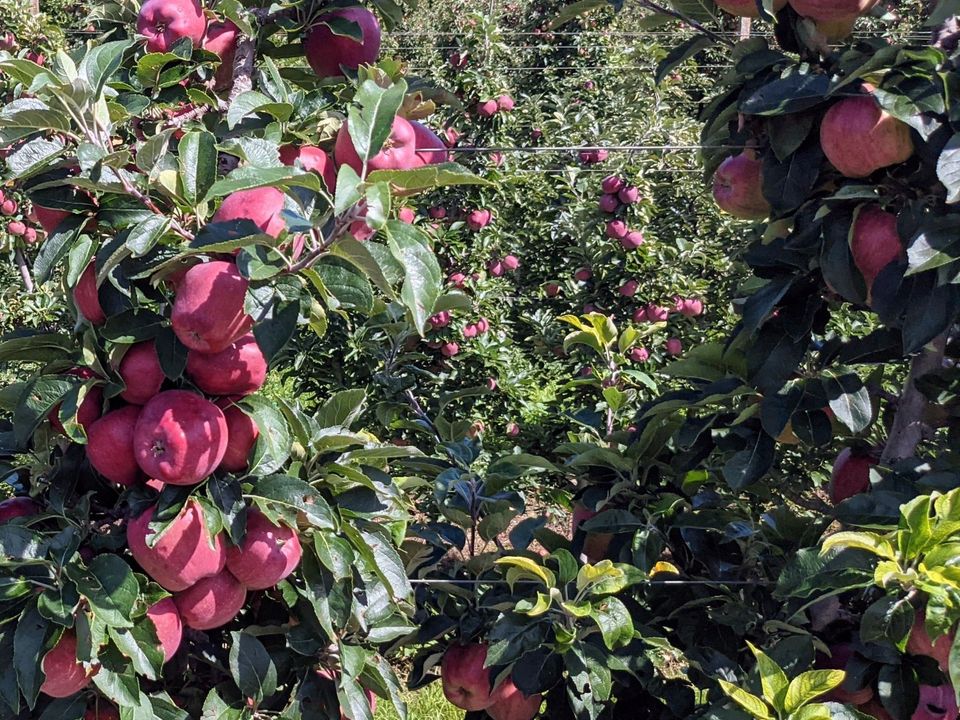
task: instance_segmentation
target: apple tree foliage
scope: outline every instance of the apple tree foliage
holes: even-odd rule
[[[167,386],[192,387],[185,371],[188,351],[171,328],[172,274],[211,259],[228,258],[249,283],[244,306],[265,359],[274,364],[298,329],[324,336],[329,314],[384,313],[422,333],[429,316],[459,301],[443,289],[430,241],[419,229],[389,219],[393,195],[477,180],[457,164],[378,174],[342,169],[332,193],[317,174],[279,162],[282,143],[317,144],[347,115],[355,129],[355,147],[364,164],[380,150],[401,107],[430,107],[389,60],[326,84],[289,53],[323,9],[323,3],[293,3],[280,10],[226,1],[208,9],[241,29],[231,87],[218,92],[211,79],[220,58],[182,38],[166,52],[147,52],[126,17],[106,37],[73,47],[38,64],[21,53],[0,52],[0,70],[17,95],[0,110],[6,174],[34,205],[64,213],[37,253],[32,269],[37,282],[58,281],[68,299],[90,266],[106,321],[91,325],[79,313],[73,329],[64,332],[22,329],[0,342],[2,362],[18,364],[18,381],[4,388],[3,456],[8,485],[37,502],[36,513],[0,524],[2,575],[0,654],[7,669],[0,684],[0,716],[80,718],[93,698],[117,705],[123,718],[251,717],[262,712],[289,718],[372,718],[369,690],[404,713],[397,675],[381,650],[412,630],[413,592],[397,547],[406,535],[409,507],[392,474],[394,461],[419,455],[415,449],[386,445],[356,424],[365,402],[362,388],[331,394],[308,414],[297,401],[255,393],[241,402],[260,430],[244,473],[216,472],[195,486],[117,486],[95,472],[86,459],[87,434],[77,412],[94,394],[116,408],[125,385],[116,368],[121,354],[134,343],[153,341]],[[250,594],[236,621],[212,631],[185,630],[184,649],[166,666],[146,607],[168,594],[137,567],[126,548],[126,521],[155,503],[154,531],[161,536],[189,498],[199,502],[208,531],[240,544],[251,507],[297,530],[305,553],[295,573],[267,592]],[[284,192],[284,232],[273,238],[248,220],[210,222],[222,197],[255,188],[276,188]],[[93,679],[86,692],[55,700],[40,692],[45,675],[40,661],[65,633],[77,637],[77,659]],[[347,231],[357,220],[382,231],[381,239],[360,244]],[[380,1],[378,8],[386,28],[400,19],[397,5]],[[355,24],[334,25],[337,33],[356,36]]]

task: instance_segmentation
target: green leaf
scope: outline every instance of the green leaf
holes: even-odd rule
[[[167,231],[171,223],[171,219],[165,216],[157,215],[151,215],[131,229],[125,240],[126,247],[130,250],[132,257],[141,257],[147,254]]]
[[[189,131],[181,139],[178,146],[178,158],[184,197],[191,205],[195,205],[205,197],[217,179],[218,152],[216,145],[216,138],[212,133],[205,131]]]
[[[748,642],[748,644],[757,661],[757,670],[760,676],[764,698],[767,703],[779,711],[783,711],[783,696],[789,685],[789,680],[780,666],[768,655]]]
[[[328,293],[327,298],[335,308],[355,309],[368,314],[373,310],[374,304],[373,291],[367,278],[355,265],[342,259],[331,256],[324,256],[313,268],[302,273],[317,287],[321,287]],[[319,279],[320,285],[316,285]]]
[[[362,178],[366,173],[368,160],[377,154],[391,133],[394,120],[406,94],[407,84],[403,81],[398,82],[387,88],[383,88],[372,80],[366,80],[361,85],[353,98],[360,107],[350,107],[348,114],[349,134],[363,165]]]
[[[891,541],[875,533],[865,532],[852,532],[848,531],[836,533],[826,538],[821,548],[821,554],[825,555],[835,548],[854,548],[865,550],[885,559],[896,560],[896,553]]]
[[[422,166],[418,168],[405,170],[380,170],[372,172],[367,176],[367,181],[371,183],[387,182],[397,190],[415,193],[442,187],[467,185],[484,186],[490,186],[495,184],[475,174],[468,169],[454,162]]]
[[[135,44],[132,39],[108,42],[90,48],[84,55],[78,68],[78,72],[92,89],[94,96],[98,98],[109,78],[119,69],[124,53]]]
[[[248,473],[266,475],[280,470],[288,459],[292,442],[289,426],[285,417],[274,402],[255,394],[244,399],[242,407],[254,420],[260,432],[253,451],[252,458]]]
[[[426,333],[428,320],[433,315],[436,302],[441,292],[442,274],[437,260],[424,235],[416,227],[397,221],[391,221],[386,225],[388,243],[391,253],[404,269],[405,273],[404,281],[401,291],[401,298],[410,315],[414,325],[422,335]]]
[[[254,113],[267,113],[282,123],[290,119],[294,109],[290,104],[277,102],[257,91],[246,91],[237,96],[231,103],[227,115],[228,128],[232,130],[245,118]]]
[[[317,490],[302,480],[284,475],[272,475],[258,481],[255,487],[248,493],[248,497],[260,500],[284,510],[288,516],[292,515],[293,521],[295,525],[297,513],[302,512],[308,521],[316,527],[331,530],[336,527],[333,513],[327,502]]]
[[[680,44],[672,48],[665,58],[658,63],[654,78],[655,84],[659,85],[676,67],[705,50],[716,45],[714,40],[702,34],[696,34]]]
[[[303,187],[315,192],[320,192],[322,181],[315,173],[302,171],[292,167],[284,167],[268,168],[248,166],[244,166],[233,170],[230,174],[214,183],[209,189],[204,199],[208,201],[231,194],[238,191],[262,187],[277,187],[283,189],[294,187]]]
[[[258,704],[275,693],[277,685],[277,669],[271,657],[261,642],[254,636],[246,632],[231,632],[231,646],[229,656],[229,663],[231,675],[244,697],[253,698]]]
[[[76,566],[67,566],[66,573],[76,583],[78,591],[87,599],[95,616],[109,627],[128,628],[134,626],[131,617],[133,608],[139,594],[139,585],[130,567],[120,556],[111,554],[100,554],[94,558],[87,569],[83,570]]]
[[[624,604],[618,598],[610,597],[599,603],[595,603],[591,615],[599,627],[606,647],[612,651],[627,645],[634,639],[634,628],[630,613]]]
[[[717,680],[723,692],[747,712],[750,716],[759,720],[774,720],[767,706],[762,699],[722,679]]]
[[[898,645],[903,646],[915,620],[915,611],[906,599],[890,595],[881,598],[869,606],[863,614],[860,625],[860,638],[865,643],[876,643],[884,645]]]
[[[792,713],[811,701],[836,688],[844,681],[845,673],[841,670],[814,670],[803,673],[792,680],[789,685],[784,701],[785,712]]]
[[[6,672],[15,671],[20,689],[30,708],[34,707],[43,678],[40,665],[49,624],[38,612],[35,602],[29,602],[17,621],[14,633],[14,650],[12,660],[12,668],[8,666]]]

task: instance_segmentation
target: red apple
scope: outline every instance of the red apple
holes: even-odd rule
[[[126,386],[120,397],[127,402],[136,405],[143,405],[159,392],[165,378],[153,340],[132,345],[124,355],[118,367],[118,373]]]
[[[605,231],[607,237],[618,240],[625,237],[629,231],[627,224],[623,220],[618,219],[612,220],[607,223]]]
[[[477,103],[476,110],[477,115],[483,118],[491,118],[497,113],[499,109],[497,101],[493,98],[488,100]]]
[[[247,516],[246,534],[242,543],[239,547],[230,546],[227,550],[227,569],[249,590],[261,590],[273,587],[293,572],[299,564],[301,556],[301,546],[296,531],[283,525],[275,525],[256,509],[251,509]]]
[[[905,256],[905,250],[897,229],[897,217],[875,205],[871,205],[860,208],[852,229],[850,244],[851,251],[855,264],[863,276],[869,293],[875,279],[886,266],[900,258]]]
[[[249,282],[239,273],[234,263],[225,261],[212,261],[192,266],[186,273],[178,286],[171,317],[171,324],[178,338],[190,349],[208,353],[222,351],[251,329],[252,319],[243,310]]]
[[[624,250],[631,250],[639,248],[644,242],[644,237],[641,232],[633,230],[628,232],[625,237],[619,239],[619,243]]]
[[[87,433],[91,424],[101,417],[103,401],[103,389],[100,385],[89,388],[77,411],[76,421]],[[62,403],[57,403],[51,410],[49,416],[51,427],[61,434],[66,432],[59,418]],[[88,379],[94,375],[90,373],[83,379]],[[67,374],[75,374],[73,371]]]
[[[640,193],[639,188],[632,186],[621,188],[618,194],[619,201],[625,205],[631,205],[637,203],[640,198]]]
[[[206,630],[220,627],[234,619],[244,605],[246,598],[246,591],[243,585],[228,571],[224,569],[219,573],[203,578],[190,587],[175,594],[175,601],[182,620],[185,625],[196,630]]]
[[[677,338],[669,338],[665,344],[665,349],[668,355],[674,356],[681,355],[683,348],[681,340]]]
[[[440,350],[442,355],[448,358],[452,358],[459,354],[460,350],[459,344],[455,342],[448,342],[441,345]]]
[[[94,672],[89,672],[77,658],[77,638],[74,630],[66,630],[55,645],[44,656],[41,663],[44,678],[39,691],[53,698],[63,698],[68,697],[78,692],[89,684]]]
[[[221,462],[227,448],[227,424],[221,409],[200,395],[186,390],[170,390],[158,394],[144,406],[134,428],[133,449],[138,464],[148,476],[172,485],[194,485],[210,475]]]
[[[215,75],[215,83],[218,88],[225,88],[231,85],[233,80],[233,68],[237,44],[240,34],[239,28],[229,19],[211,21],[207,27],[202,43],[204,49],[219,56],[221,61]]]
[[[38,513],[40,509],[38,505],[31,499],[27,497],[11,497],[0,502],[0,523],[7,522],[15,518],[32,516]]]
[[[343,76],[343,67],[355,72],[361,65],[374,63],[379,55],[381,42],[381,33],[380,26],[376,18],[370,11],[360,7],[350,7],[332,11],[318,17],[315,24],[309,31],[304,42],[304,50],[309,64],[320,78]],[[359,42],[352,37],[336,34],[324,22],[330,20],[345,20],[359,25],[363,38]]]
[[[137,32],[147,38],[146,46],[149,52],[166,52],[179,40],[184,37],[189,37],[195,46],[199,46],[203,38],[206,27],[206,21],[202,7],[197,0],[147,0],[141,7],[137,22]]]
[[[617,211],[620,206],[620,202],[616,194],[605,194],[600,199],[598,205],[600,211],[607,214],[611,214]]]
[[[511,96],[507,94],[499,95],[496,100],[497,106],[500,111],[509,112],[513,110],[515,106],[515,102]]]
[[[106,320],[105,314],[100,304],[97,285],[95,264],[92,260],[81,275],[76,286],[73,290],[73,300],[82,317],[95,326],[104,324]]]
[[[414,130],[410,123],[398,115],[393,121],[391,133],[379,152],[367,161],[367,172],[382,170],[402,170],[416,167],[420,162],[416,154],[416,138]],[[363,170],[363,163],[355,148],[349,132],[348,122],[344,122],[338,133],[334,149],[334,158],[338,166],[347,165],[354,169],[359,175]]]
[[[834,463],[828,491],[831,502],[836,505],[858,494],[866,492],[870,487],[870,468],[877,464],[876,460],[868,455],[855,454],[853,449],[848,447],[843,449],[838,455]]]
[[[225,198],[211,221],[220,222],[242,219],[247,219],[253,222],[262,232],[275,238],[285,229],[286,225],[281,215],[284,205],[284,192],[270,186],[233,192]]]
[[[540,694],[529,696],[524,695],[515,685],[510,677],[501,683],[494,693],[496,701],[485,710],[492,720],[533,720],[539,712],[543,699]]]
[[[236,473],[245,471],[249,465],[249,456],[259,435],[259,429],[254,419],[235,404],[230,403],[222,406],[228,429],[228,444],[220,468],[229,472]]]
[[[203,508],[196,501],[190,500],[185,504],[180,513],[172,522],[162,537],[150,548],[145,539],[154,532],[148,528],[157,507],[152,506],[135,519],[129,521],[127,527],[127,544],[135,560],[151,578],[167,590],[174,591],[184,590],[202,579],[221,572],[225,566],[226,558],[224,544],[219,534],[212,539],[204,522]]]
[[[130,405],[110,412],[91,424],[87,431],[88,438],[86,452],[90,464],[104,477],[121,485],[130,486],[136,483],[141,473],[134,454],[134,438],[135,428],[142,409],[138,406]]]
[[[909,126],[883,110],[873,96],[865,95],[841,100],[833,105],[823,117],[820,130],[820,142],[827,159],[845,177],[864,178],[883,168],[903,163],[912,157],[914,149]]]
[[[487,709],[492,704],[491,689],[492,680],[489,669],[485,665],[488,648],[486,644],[473,643],[466,645],[453,645],[445,652],[441,662],[441,676],[443,692],[447,700],[458,708],[471,712]]]
[[[492,220],[492,212],[487,209],[476,209],[469,213],[466,221],[469,228],[474,231],[479,231],[488,225]]]
[[[264,383],[267,371],[267,363],[252,333],[248,333],[222,351],[215,353],[188,352],[186,371],[200,390],[209,395],[219,395],[244,396],[256,392]]]
[[[285,145],[280,148],[279,154],[280,160],[284,165],[293,166],[298,163],[305,170],[317,173],[321,176],[328,191],[332,193],[336,188],[336,169],[334,163],[329,154],[320,148],[307,145],[303,146]]]
[[[771,207],[763,195],[762,164],[751,150],[747,150],[740,154],[727,158],[716,171],[713,182],[713,195],[718,206],[726,212],[741,219],[763,219],[769,215]]]
[[[416,120],[410,120],[410,124],[414,130],[416,155],[422,165],[438,164],[448,162],[450,158],[444,142],[429,128]]]
[[[164,662],[169,662],[179,648],[182,638],[182,622],[173,598],[168,597],[155,603],[149,607],[146,614],[153,624],[164,656]]]
[[[958,716],[958,706],[955,691],[949,682],[938,686],[920,685],[919,703],[910,720],[955,720]]]
[[[907,642],[906,652],[913,655],[929,656],[936,659],[944,673],[948,673],[949,663],[949,657],[955,637],[955,630],[933,640],[927,632],[926,627],[926,617],[924,609],[916,613],[915,621]]]

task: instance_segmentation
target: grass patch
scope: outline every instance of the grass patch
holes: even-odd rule
[[[411,720],[462,720],[464,715],[463,711],[448,703],[443,695],[440,682],[435,682],[418,691],[405,693],[404,698],[408,705],[407,717]],[[399,717],[391,705],[385,702],[378,702],[378,706],[375,716],[375,720],[399,720]]]

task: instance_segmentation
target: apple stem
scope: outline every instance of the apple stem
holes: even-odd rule
[[[886,465],[911,456],[928,431],[928,427],[924,421],[924,415],[928,405],[927,397],[915,386],[917,379],[927,374],[941,369],[946,345],[946,333],[935,339],[916,356],[912,359],[910,372],[903,390],[889,435],[881,457],[881,463]]]

